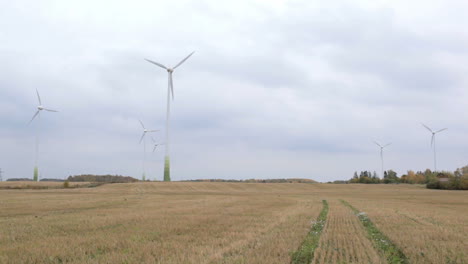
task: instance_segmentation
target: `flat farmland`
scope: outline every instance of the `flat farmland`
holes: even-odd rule
[[[47,189],[0,189],[0,263],[290,263],[293,252],[303,248],[303,242],[314,224],[322,209],[322,200],[328,201],[329,209],[320,237],[310,259],[310,263],[392,263],[374,240],[356,214],[346,203],[365,214],[380,232],[403,253],[409,263],[468,263],[468,192],[428,190],[421,186],[409,185],[342,185],[286,183],[259,183],[149,182],[145,183],[109,184],[93,188]]]

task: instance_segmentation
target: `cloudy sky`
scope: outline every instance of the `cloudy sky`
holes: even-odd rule
[[[172,105],[171,134],[172,180],[207,178],[239,179],[299,177],[325,181],[351,178],[354,171],[367,170],[380,171],[379,148],[371,142],[394,143],[385,150],[385,167],[396,170],[400,175],[410,169],[421,170],[433,167],[429,133],[420,123],[437,129],[450,128],[437,136],[438,169],[453,170],[468,163],[468,2],[459,0],[403,1],[294,1],[272,0],[228,1],[207,0],[197,1],[1,1],[0,13],[0,167],[4,172],[4,178],[33,177],[35,136],[40,134],[39,165],[42,178],[62,178],[78,174],[119,174],[141,178],[143,145],[137,143],[142,133],[138,118],[150,129],[162,129],[153,136],[159,142],[164,142],[167,87],[167,72],[143,60],[147,58],[173,66],[192,51],[197,52],[174,73],[175,99]],[[147,141],[147,174],[150,179],[162,180],[164,147],[151,154],[152,145]],[[28,125],[37,107],[36,88],[40,91],[44,106],[57,109],[59,113],[43,113],[39,119]]]

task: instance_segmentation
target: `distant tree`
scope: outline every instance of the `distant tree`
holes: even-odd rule
[[[83,175],[69,176],[67,180],[70,182],[98,182],[117,183],[138,182],[138,180],[134,178],[128,176],[110,175],[96,175],[86,174],[88,175]]]
[[[33,181],[32,179],[28,178],[11,178],[7,179],[7,181]]]
[[[387,184],[390,183],[399,183],[400,181],[400,179],[398,177],[396,172],[392,170],[389,170],[384,172],[384,177],[383,182]]]
[[[359,178],[357,172],[355,171],[352,179],[349,180],[350,183],[357,183],[359,182]]]
[[[426,169],[424,172],[425,182],[427,183],[437,181],[436,173],[433,173],[430,169]]]
[[[372,183],[380,183],[380,180],[378,176],[377,175],[376,171],[374,171],[372,175]]]
[[[408,183],[408,175],[407,174],[403,174],[400,178],[400,183]]]

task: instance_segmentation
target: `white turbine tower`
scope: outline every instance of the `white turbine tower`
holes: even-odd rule
[[[381,174],[382,172],[381,176],[383,179],[384,175],[384,162],[383,153],[383,149],[388,146],[392,144],[390,143],[389,143],[383,146],[377,142],[375,140],[374,142],[375,144],[380,147],[380,151],[381,163]]]
[[[139,143],[141,144],[142,140],[143,142],[143,153],[142,170],[143,170],[142,179],[144,182],[146,179],[145,165],[146,149],[146,136],[145,138],[146,133],[150,132],[156,132],[160,130],[150,130],[146,129],[142,121],[140,119],[139,121],[143,129],[143,133],[140,139]]]
[[[39,124],[38,126],[38,131],[36,135],[36,144],[35,162],[35,166],[34,170],[33,179],[34,181],[38,181],[39,179],[38,162],[39,150]],[[43,110],[51,112],[58,112],[58,111],[46,108],[43,106],[41,100],[38,90],[36,89],[38,100],[39,105],[37,106],[37,110],[35,114],[34,114],[32,118],[28,123],[29,124],[38,116],[40,120],[40,114]]]
[[[435,135],[438,133],[448,129],[449,128],[444,128],[434,132],[433,130],[424,124],[421,124],[432,133],[431,142],[431,147],[433,148],[434,162],[434,172],[437,171],[436,160],[436,154]]]
[[[170,109],[170,98],[172,94],[172,98],[174,101],[173,79],[172,75],[175,69],[184,63],[189,57],[193,55],[194,52],[192,52],[175,66],[171,68],[172,67],[167,67],[162,64],[153,61],[148,59],[144,59],[147,61],[166,70],[168,73],[168,84],[167,105],[166,128],[166,147],[164,171],[164,181],[169,181],[171,180],[170,175],[170,168],[169,145],[169,131]]]

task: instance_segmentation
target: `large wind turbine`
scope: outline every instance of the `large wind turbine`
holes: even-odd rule
[[[381,163],[381,174],[382,172],[381,176],[383,179],[384,175],[384,164],[383,153],[383,149],[388,146],[392,144],[390,143],[389,143],[383,146],[377,142],[375,140],[374,142],[375,144],[380,147],[380,151]]]
[[[447,130],[447,128],[444,128],[434,132],[433,130],[424,124],[421,124],[432,133],[431,142],[431,147],[433,148],[434,162],[434,172],[437,171],[436,162],[436,153],[435,136],[436,134],[445,130]]]
[[[164,181],[169,181],[171,180],[170,175],[170,168],[169,145],[169,130],[170,108],[170,98],[171,94],[174,101],[173,79],[172,75],[175,69],[184,63],[189,57],[193,55],[194,52],[192,52],[175,66],[171,68],[172,67],[167,67],[162,64],[159,63],[148,59],[144,59],[147,61],[166,70],[168,73],[168,84],[167,105],[166,128],[166,146],[164,173]]]
[[[45,108],[42,104],[40,96],[38,90],[36,89],[37,96],[39,104],[37,107],[37,111],[36,112],[28,123],[29,124],[38,116],[40,120],[40,114],[43,110],[51,112],[58,112],[58,111],[47,108]],[[34,181],[38,181],[39,179],[38,163],[39,143],[39,130],[36,135],[36,145],[35,162],[35,166],[34,170],[33,179]],[[39,124],[38,126],[38,131],[39,129]]]
[[[145,138],[146,133],[150,132],[156,132],[160,130],[152,130],[146,129],[142,121],[140,119],[139,121],[143,129],[143,133],[140,139],[139,143],[141,144],[142,140],[143,142],[143,153],[142,170],[143,168],[142,180],[145,181],[146,179],[145,165],[146,149],[146,136]]]

